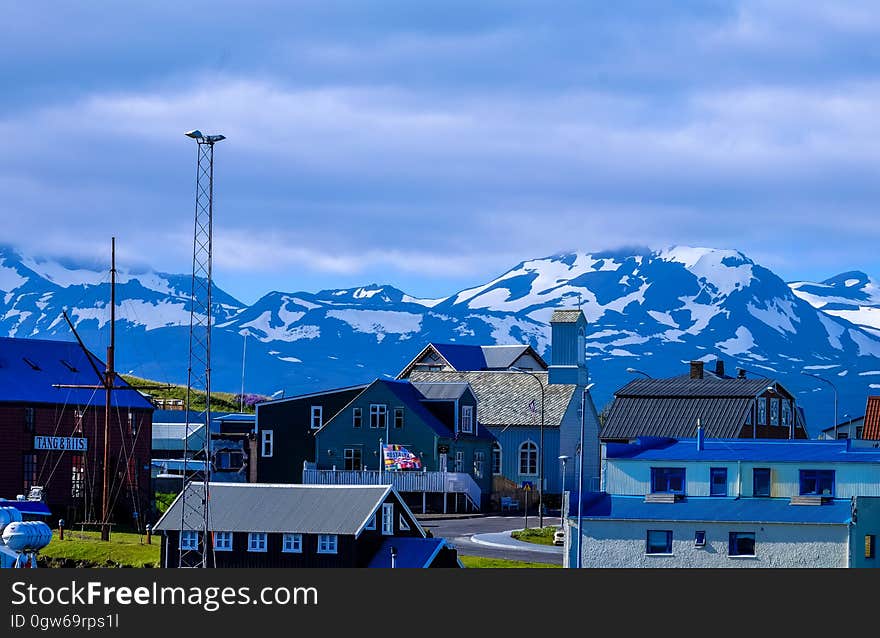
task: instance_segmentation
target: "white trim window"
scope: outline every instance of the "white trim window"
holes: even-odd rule
[[[250,532],[248,535],[248,552],[267,552],[267,534],[262,532]]]
[[[219,531],[214,533],[214,551],[233,551],[233,533],[228,531]]]
[[[388,415],[387,413],[388,409],[386,404],[370,404],[370,428],[375,429],[383,429],[386,427]]]
[[[394,409],[394,429],[400,429],[404,427],[404,407],[398,407]]]
[[[519,464],[519,473],[522,475],[532,476],[537,475],[538,447],[533,441],[525,441],[520,445]]]
[[[501,446],[498,442],[494,442],[492,448],[492,475],[502,475],[502,457],[503,451]]]
[[[302,553],[302,534],[298,533],[283,533],[282,548],[282,553]]]
[[[481,451],[474,451],[474,477],[478,479],[482,479],[484,472],[485,457],[485,453]]]
[[[463,472],[464,463],[463,462],[463,450],[456,450],[454,458],[454,472],[459,473]]]
[[[384,535],[393,535],[394,533],[393,517],[394,511],[394,507],[393,503],[383,503],[382,508],[382,528],[381,533]]]
[[[399,516],[398,524],[401,531],[410,531],[410,526],[407,521],[405,516],[401,513]]]
[[[273,456],[274,448],[274,434],[273,430],[262,430],[261,435],[261,456],[265,458],[270,458]]]
[[[371,516],[367,523],[365,527],[366,530],[376,530],[376,513],[374,512]]]
[[[336,534],[323,534],[318,536],[318,546],[317,553],[322,554],[336,554],[338,550],[338,539]]]
[[[310,412],[310,427],[313,431],[321,428],[323,424],[323,410],[322,406],[318,405],[312,405]]]
[[[362,450],[359,448],[344,448],[344,470],[351,471],[360,471],[362,468]]]
[[[185,551],[198,550],[199,544],[199,532],[194,530],[183,530],[180,535],[179,549]]]
[[[352,415],[352,424],[353,428],[362,428],[362,407],[354,407]]]
[[[473,434],[473,406],[467,405],[462,405],[461,412],[460,431],[464,433]]]

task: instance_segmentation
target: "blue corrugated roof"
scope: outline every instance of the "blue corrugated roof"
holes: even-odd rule
[[[673,461],[730,461],[807,462],[845,462],[880,463],[880,449],[851,447],[849,440],[764,440],[742,439],[706,439],[702,450],[697,450],[696,439],[673,439],[642,437],[634,444],[606,444],[606,458]]]
[[[441,538],[398,537],[385,539],[368,565],[369,568],[391,568],[391,547],[395,547],[397,551],[396,568],[423,568],[428,567],[433,559],[446,544],[445,540]]]
[[[51,513],[47,505],[41,501],[21,501],[0,499],[0,507],[13,507],[19,510],[22,514],[44,516],[50,515]]]
[[[95,385],[102,383],[89,362],[89,356],[102,373],[106,366],[96,357],[79,346],[76,342],[0,337],[0,402],[59,404],[103,406],[105,395],[103,390],[60,388],[54,388],[52,384]],[[112,391],[112,405],[118,407],[152,409],[152,404],[135,389]],[[123,379],[117,376],[116,385],[129,386]]]
[[[456,370],[463,371],[473,371],[484,370],[487,366],[485,356],[480,345],[451,344],[445,343],[438,344],[432,343],[434,347]]]
[[[788,498],[744,498],[690,497],[672,504],[645,502],[642,496],[614,496],[605,493],[587,495],[583,508],[583,518],[603,520],[685,521],[751,523],[845,524],[851,520],[851,502],[847,499],[838,499],[824,505],[792,505]],[[573,502],[568,517],[577,516],[577,503]]]

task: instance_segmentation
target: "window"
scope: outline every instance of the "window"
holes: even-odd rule
[[[706,531],[696,531],[695,534],[695,544],[694,542],[695,547],[704,547],[706,544]]]
[[[344,469],[347,470],[358,471],[362,469],[362,450],[359,448],[344,448]]]
[[[274,448],[274,434],[272,430],[262,430],[262,457],[272,457]]]
[[[302,534],[298,533],[283,533],[282,550],[283,553],[302,553]]]
[[[352,424],[354,428],[361,428],[362,424],[362,408],[358,407],[353,408]]]
[[[532,441],[526,441],[520,446],[519,473],[523,475],[537,475],[537,466],[538,448]]]
[[[800,495],[822,495],[831,496],[834,494],[835,470],[800,470]]]
[[[370,428],[385,428],[387,423],[387,406],[383,404],[370,404]]]
[[[723,467],[710,468],[710,496],[727,496],[728,492],[727,475],[727,468]]]
[[[463,451],[459,450],[455,451],[454,464],[454,472],[460,473],[463,472]]]
[[[376,516],[375,511],[371,516],[367,523],[365,527],[366,530],[375,530],[376,528]]]
[[[844,440],[849,438],[848,433],[845,431],[839,431],[837,434],[837,439],[840,440]]]
[[[404,424],[404,408],[399,407],[394,409],[394,425],[395,429],[399,429],[403,428]]]
[[[781,421],[783,426],[789,427],[792,423],[792,407],[791,402],[787,400],[782,400],[782,417]]]
[[[473,406],[465,405],[461,407],[461,412],[460,431],[466,433],[473,433]]]
[[[404,515],[400,513],[398,522],[400,530],[407,531],[411,529]]]
[[[779,425],[779,417],[780,399],[769,399],[770,407],[770,425],[775,426]]]
[[[35,408],[26,406],[24,416],[25,417],[24,422],[25,431],[31,433],[35,431]]]
[[[758,497],[769,497],[771,494],[771,472],[769,468],[753,468],[753,496]]]
[[[729,537],[729,556],[755,556],[755,532],[730,532]]]
[[[82,498],[84,495],[84,459],[83,455],[73,455],[71,458],[71,497],[75,499]]]
[[[80,409],[76,409],[74,413],[74,423],[73,434],[76,435],[82,434],[83,428],[83,423],[84,411]]]
[[[685,468],[676,468],[660,467],[658,468],[651,468],[651,493],[662,493],[685,494]]]
[[[34,453],[25,453],[23,456],[23,491],[26,495],[32,486],[37,483],[37,455]]]
[[[233,547],[233,536],[232,532],[226,531],[214,532],[214,551],[232,551]]]
[[[267,533],[252,532],[248,534],[248,552],[267,552]]]
[[[647,530],[646,554],[672,554],[672,537],[673,535],[671,530]]]
[[[857,426],[856,429],[856,438],[858,439],[862,439],[863,437],[863,426]]]
[[[474,474],[475,478],[479,479],[483,479],[484,465],[484,461],[485,453],[480,451],[474,453]]]
[[[501,445],[495,442],[492,447],[492,471],[493,475],[500,475],[502,472],[502,450]]]
[[[876,535],[865,535],[865,559],[871,559],[875,558]]]
[[[766,425],[767,421],[767,414],[766,399],[762,397],[757,399],[757,425]]]
[[[382,535],[393,535],[394,531],[393,522],[394,507],[393,503],[384,503],[382,506]]]
[[[323,416],[322,418],[323,411],[322,406],[311,406],[310,417],[310,428],[314,430],[322,428],[323,423]]]
[[[338,541],[336,535],[329,535],[323,534],[318,536],[318,548],[317,553],[322,554],[336,554],[337,552]]]
[[[198,550],[199,540],[199,532],[192,530],[185,530],[181,532],[179,546],[180,550]]]

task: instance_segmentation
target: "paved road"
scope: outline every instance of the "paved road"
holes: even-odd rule
[[[421,520],[420,522],[424,528],[430,530],[434,536],[445,538],[457,547],[461,555],[526,561],[562,565],[562,552],[548,552],[551,548],[539,545],[535,550],[511,546],[503,548],[472,542],[471,537],[475,534],[487,534],[503,532],[514,529],[522,529],[524,522],[523,516],[490,516],[462,519],[443,519]],[[544,516],[544,526],[560,525],[560,518]],[[529,516],[529,527],[537,527],[537,516]]]

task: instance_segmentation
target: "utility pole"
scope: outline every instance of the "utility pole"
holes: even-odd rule
[[[181,539],[184,531],[196,533],[197,539],[194,545],[181,546],[178,557],[178,567],[210,567],[209,560],[213,555],[209,525],[211,458],[210,410],[211,405],[212,253],[213,205],[213,164],[215,143],[226,138],[222,135],[204,135],[197,129],[185,134],[196,141],[198,146],[196,181],[195,217],[194,221],[189,353],[185,404],[186,418],[186,433],[184,449],[184,485],[181,497]],[[187,447],[191,435],[202,425],[204,429],[203,461],[204,465],[201,489],[187,481],[189,451]],[[198,422],[190,423],[194,390],[205,394],[205,410]]]

